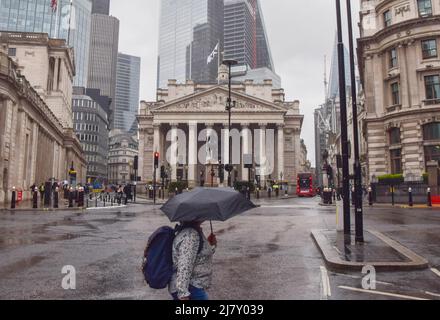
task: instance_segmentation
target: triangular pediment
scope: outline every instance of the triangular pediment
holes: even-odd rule
[[[201,112],[210,113],[221,113],[225,112],[226,105],[228,97],[228,89],[222,86],[218,86],[171,101],[150,111],[154,114],[163,113],[172,113],[176,112],[181,113],[197,113]],[[233,111],[236,113],[284,113],[288,110],[264,100],[238,92],[232,92],[232,100],[237,102]]]

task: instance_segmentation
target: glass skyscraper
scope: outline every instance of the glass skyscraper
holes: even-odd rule
[[[52,38],[58,38],[68,40],[70,46],[74,47],[76,74],[74,81],[75,86],[87,87],[87,79],[89,52],[90,28],[91,14],[92,4],[90,0],[73,0],[71,7],[70,0],[58,0],[58,8],[55,13],[50,6],[51,0],[0,0],[0,31],[36,32],[47,33]]]
[[[117,61],[116,86],[115,107],[114,117],[113,119],[114,123],[112,127],[114,129],[119,129],[124,132],[128,132],[135,134],[137,130],[137,124],[136,115],[138,114],[140,89],[140,71],[141,59],[138,57],[132,56],[125,54],[119,53]]]
[[[218,56],[210,63],[207,62],[208,57],[219,42],[219,52],[221,52],[223,45],[223,0],[162,0],[161,5],[158,66],[158,79],[157,86],[161,88],[166,87],[169,79],[174,79],[181,83],[190,78],[197,82],[215,82],[217,78],[218,68]]]
[[[270,49],[262,12],[259,0],[225,0],[224,20],[225,59],[232,59],[237,60],[240,64],[249,66],[250,69],[265,68],[275,72]]]

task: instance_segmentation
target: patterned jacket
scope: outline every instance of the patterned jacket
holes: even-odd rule
[[[205,236],[203,236],[203,247],[200,253],[198,254],[200,242],[199,234],[194,228],[186,228],[177,234],[173,244],[173,257],[174,273],[169,286],[170,294],[177,293],[178,298],[188,297],[190,296],[189,287],[191,285],[197,288],[206,289],[210,287],[212,279],[212,259],[215,248],[210,245]]]

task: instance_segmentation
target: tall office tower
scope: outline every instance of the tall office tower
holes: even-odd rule
[[[46,33],[52,38],[65,39],[70,46],[74,47],[76,74],[74,81],[74,86],[87,86],[87,78],[89,53],[90,27],[92,4],[90,0],[73,0],[71,5],[70,0],[58,0],[58,4],[55,11],[51,7],[51,1],[47,0],[0,0],[0,31],[12,31],[27,32]]]
[[[258,0],[225,0],[224,11],[224,23],[225,59],[232,59],[236,60],[242,65],[247,65],[250,69],[267,68],[275,72],[268,40],[266,33],[263,16],[260,4]]]
[[[110,13],[110,0],[92,0],[92,14],[98,13],[99,14],[109,15]]]
[[[157,85],[159,89],[167,86],[168,80],[172,79],[182,82],[192,80],[202,83],[212,83],[217,81],[219,56],[223,47],[223,0],[162,0],[161,7],[161,15],[159,37],[158,78]],[[216,53],[212,59],[207,59],[216,49]]]
[[[129,132],[134,135],[137,131],[137,124],[136,115],[138,114],[140,89],[140,69],[141,59],[138,57],[128,55],[119,52],[117,62],[116,88],[115,105],[115,110],[113,120],[113,128],[118,129],[124,132]]]
[[[89,58],[88,81],[88,88],[100,89],[102,95],[110,97],[112,101],[110,108],[109,121],[111,125],[113,122],[113,117],[115,96],[116,84],[116,70],[118,50],[119,34],[119,19],[105,14],[97,13],[93,13],[91,21],[90,50]]]

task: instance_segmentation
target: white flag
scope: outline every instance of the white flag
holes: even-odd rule
[[[208,56],[207,60],[207,64],[210,64],[211,62],[215,57],[218,53],[218,51],[219,43],[218,43],[211,54]]]

